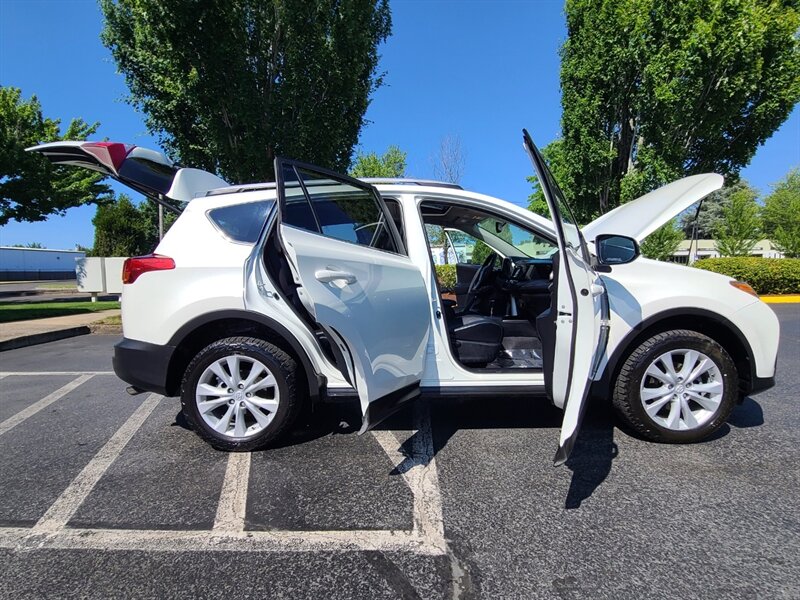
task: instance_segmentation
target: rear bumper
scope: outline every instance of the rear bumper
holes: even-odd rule
[[[152,344],[140,341],[124,338],[114,346],[113,367],[117,376],[124,381],[137,388],[163,395],[169,395],[167,389],[169,365],[175,350],[174,346]]]

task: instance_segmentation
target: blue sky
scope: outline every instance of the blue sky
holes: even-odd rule
[[[463,186],[525,205],[530,186],[525,179],[532,169],[521,146],[521,128],[526,127],[542,147],[558,135],[560,110],[558,50],[566,35],[561,1],[447,1],[395,0],[392,4],[394,34],[380,50],[387,83],[374,96],[360,140],[361,150],[382,152],[392,143],[408,152],[408,175],[432,178],[432,159],[444,135],[459,135],[467,155]],[[102,19],[95,0],[0,0],[0,84],[22,88],[24,98],[37,94],[48,117],[61,119],[65,126],[73,116],[102,123],[97,137],[157,148],[155,140],[147,132],[140,114],[123,102],[127,89],[109,54],[99,41]],[[0,229],[0,245],[39,242],[50,248],[71,248],[77,243],[92,246],[94,207],[80,207],[41,223],[12,223]],[[800,162],[800,109],[796,108],[789,119],[759,151],[742,175],[763,192]]]

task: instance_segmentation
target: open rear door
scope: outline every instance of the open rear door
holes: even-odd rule
[[[188,202],[198,194],[217,188],[228,186],[227,182],[213,174],[199,169],[177,167],[161,153],[132,145],[114,142],[68,141],[60,141],[27,148],[27,151],[43,154],[52,164],[77,166],[100,172],[138,191],[174,212],[180,212],[176,206],[167,201]]]
[[[292,270],[299,298],[312,317],[322,328],[330,341],[340,369],[359,394],[363,415],[362,434],[398,409],[402,404],[418,395],[431,319],[431,309],[424,280],[417,266],[408,258],[400,236],[386,206],[375,188],[360,181],[313,166],[278,158],[275,163],[279,204],[279,236]]]
[[[554,347],[552,365],[545,365],[546,388],[550,391],[554,404],[564,410],[559,446],[554,459],[555,466],[563,464],[569,456],[576,440],[590,386],[607,342],[608,330],[608,306],[606,292],[602,281],[591,267],[588,250],[569,207],[542,157],[526,130],[523,130],[524,145],[534,165],[552,217],[557,234],[559,251],[557,272],[554,272],[555,297],[551,302],[555,324]]]

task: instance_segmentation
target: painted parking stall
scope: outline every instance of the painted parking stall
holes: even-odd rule
[[[147,394],[131,397],[109,369],[112,336],[88,336],[0,354],[0,422],[17,423],[0,436],[3,466],[0,477],[0,598],[79,598],[318,597],[350,599],[448,598],[799,598],[800,505],[796,493],[800,475],[797,350],[800,339],[800,315],[794,306],[776,306],[782,334],[777,386],[738,405],[718,436],[702,444],[663,445],[646,442],[619,430],[602,406],[590,407],[572,456],[563,468],[554,469],[549,459],[563,415],[549,405],[502,397],[426,401],[365,435],[357,437],[358,406],[338,405],[314,414],[315,428],[300,427],[281,446],[255,453],[201,453],[204,444],[182,426],[176,400]],[[274,483],[286,486],[276,502]],[[90,376],[64,393],[63,387]]]
[[[59,372],[68,382],[0,422],[0,448],[9,459],[0,469],[0,475],[7,484],[0,498],[0,548],[19,550],[36,548],[165,551],[292,552],[325,551],[401,551],[436,557],[446,553],[428,412],[420,410],[413,414],[413,429],[404,432],[376,431],[364,437],[327,435],[306,448],[333,466],[328,473],[306,453],[282,457],[280,453],[224,453],[213,450],[183,428],[176,403],[155,394],[131,398],[119,388],[115,396],[102,391],[115,381],[110,373]],[[33,388],[45,390],[54,385],[53,372],[1,373],[0,389],[17,378],[47,383]],[[38,452],[14,453],[24,437],[39,436]],[[312,479],[317,479],[317,494],[291,504],[301,489],[313,489]],[[283,480],[287,496],[274,495],[275,481]],[[370,506],[379,499],[385,512]],[[61,428],[62,434],[46,435]]]

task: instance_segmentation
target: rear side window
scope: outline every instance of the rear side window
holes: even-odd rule
[[[208,217],[223,234],[233,241],[252,244],[257,241],[268,214],[274,203],[273,199],[221,207],[208,211]]]
[[[398,248],[382,210],[371,191],[349,183],[285,163],[282,168],[285,206],[282,218],[284,223],[342,241],[396,253]]]

